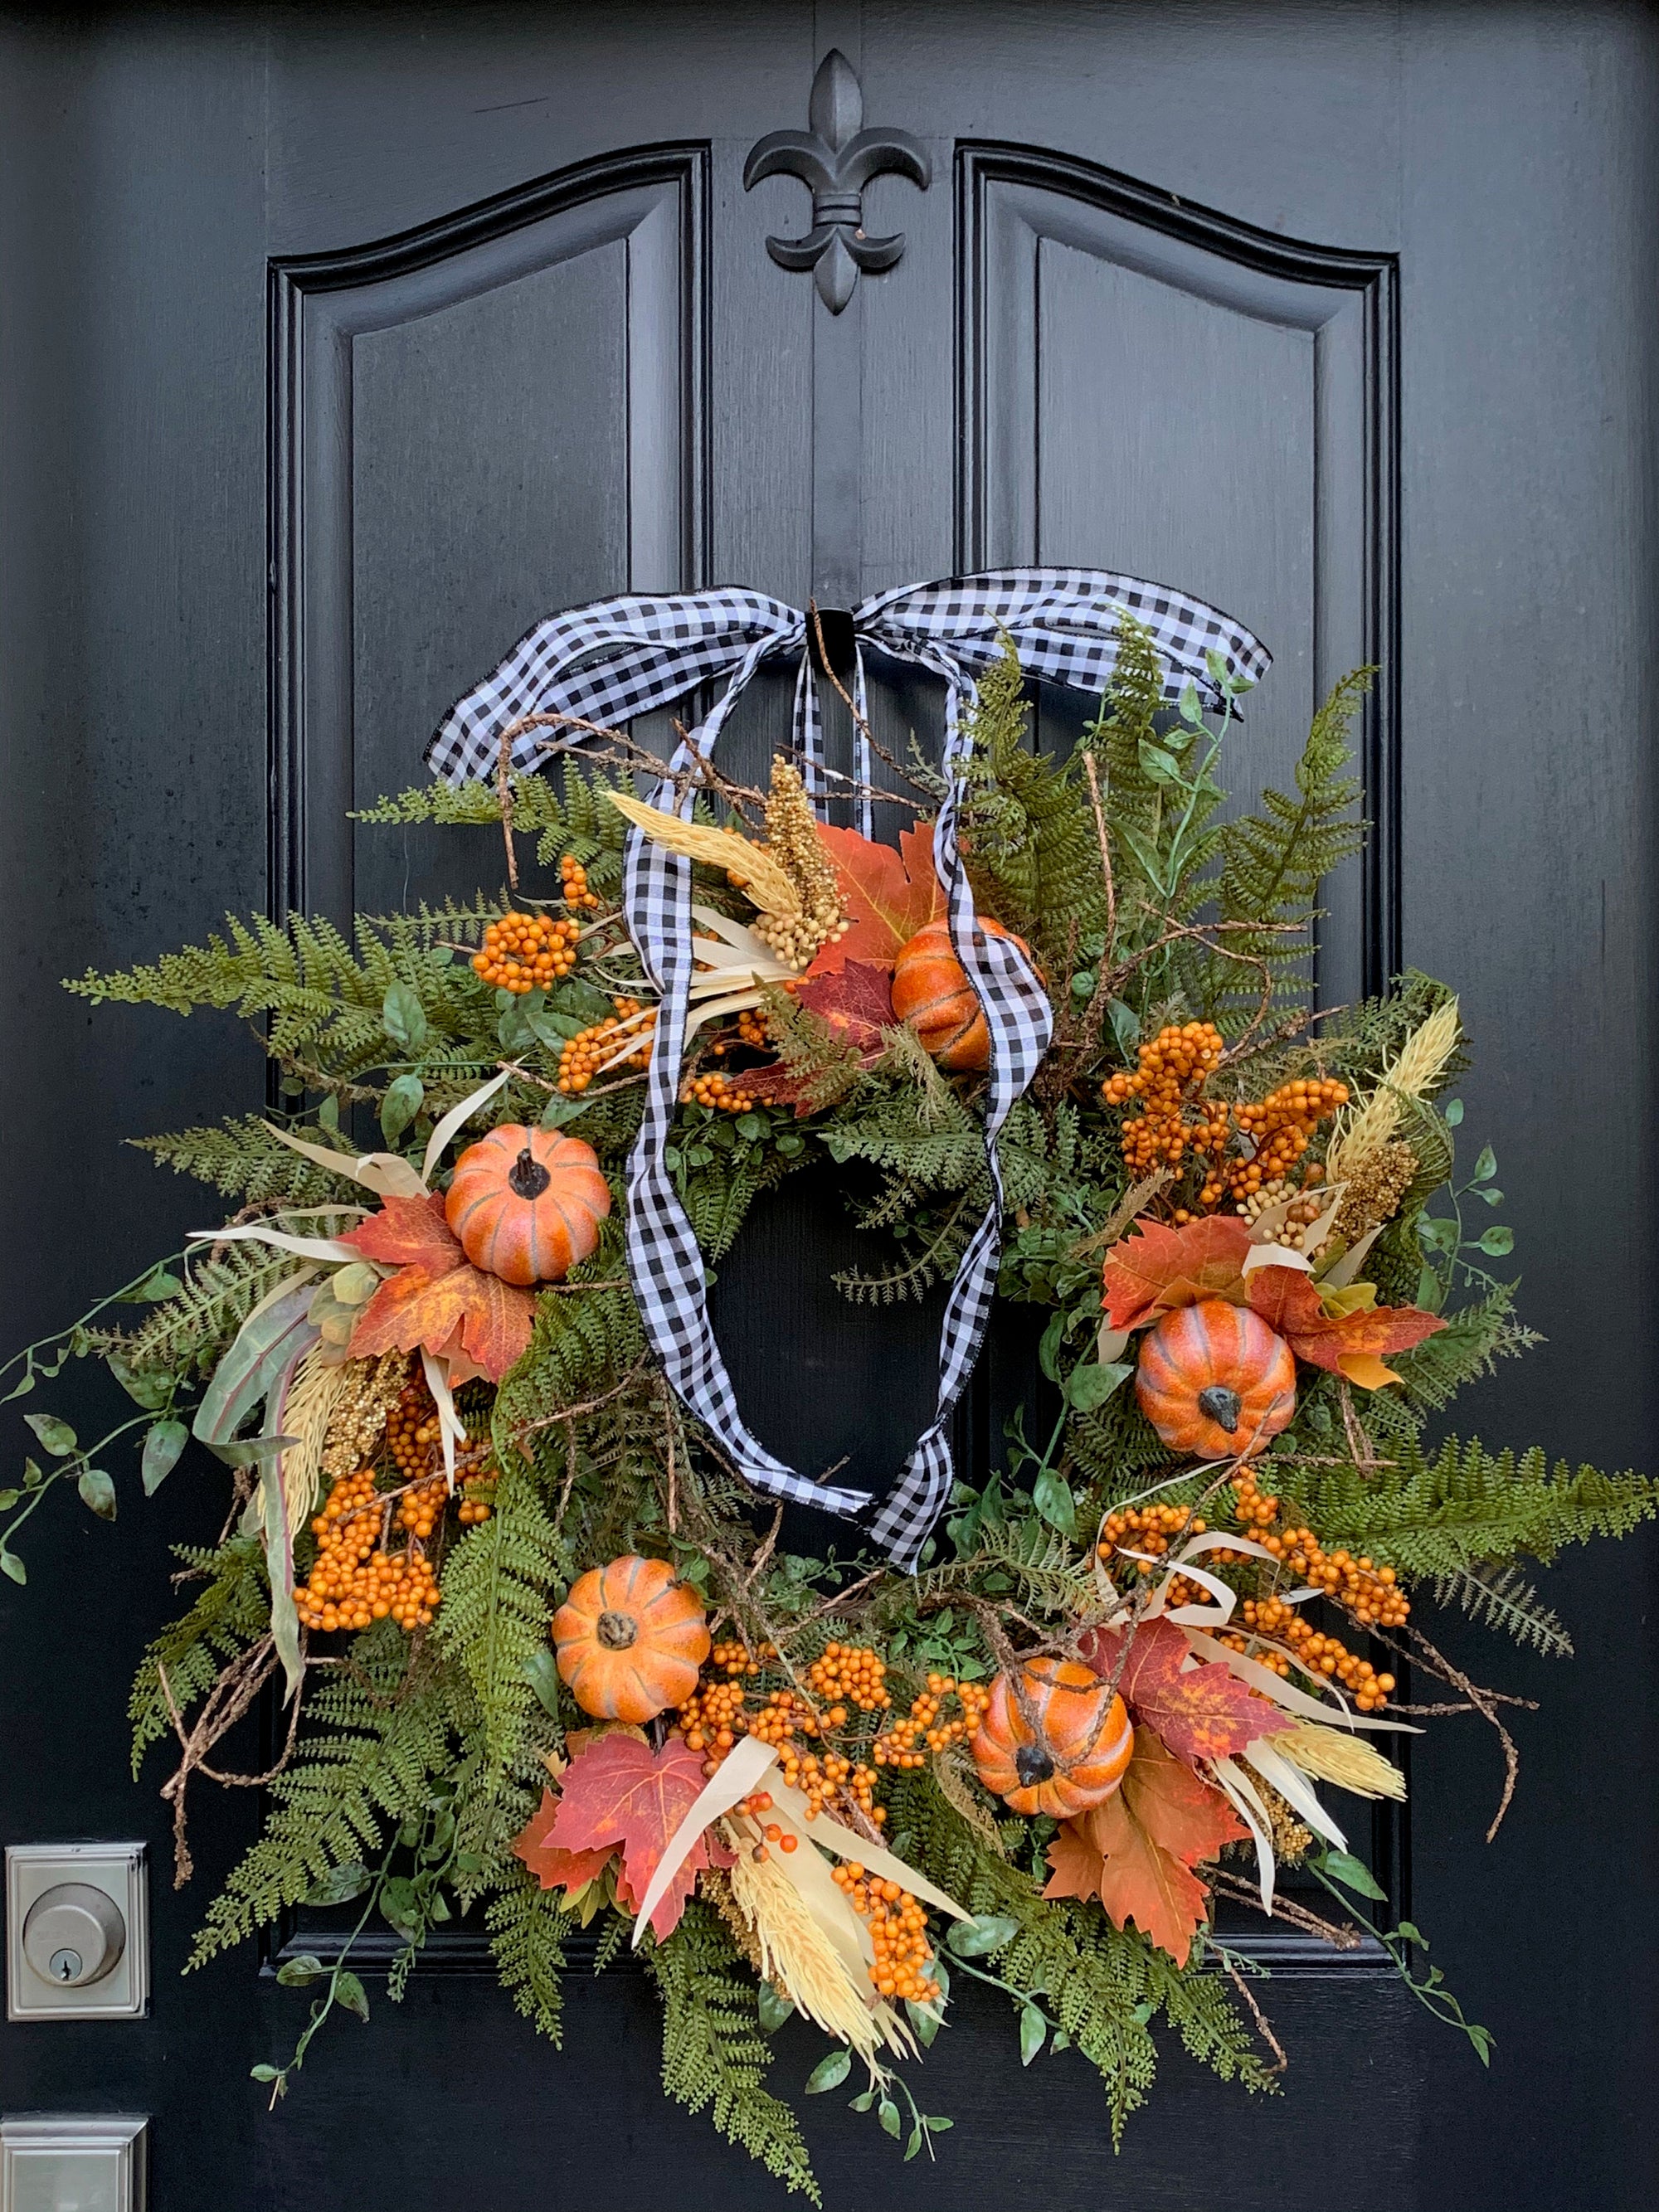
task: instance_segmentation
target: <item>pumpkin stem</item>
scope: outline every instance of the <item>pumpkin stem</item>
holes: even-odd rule
[[[534,1158],[527,1144],[520,1152],[508,1174],[507,1180],[510,1187],[520,1198],[529,1200],[538,1198],[549,1188],[551,1179],[549,1171]]]
[[[1014,1765],[1021,1786],[1028,1788],[1038,1785],[1052,1778],[1056,1770],[1054,1760],[1042,1746],[1034,1745],[1020,1745],[1016,1751]]]
[[[597,1640],[609,1650],[623,1650],[632,1646],[637,1638],[637,1624],[630,1615],[607,1608],[599,1614],[596,1626]]]
[[[1212,1384],[1199,1393],[1196,1401],[1199,1412],[1230,1435],[1237,1431],[1242,1417],[1243,1401],[1237,1391],[1225,1385]]]

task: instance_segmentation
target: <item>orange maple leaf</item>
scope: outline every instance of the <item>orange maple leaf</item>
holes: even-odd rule
[[[867,962],[890,969],[904,944],[921,928],[946,911],[933,865],[933,825],[928,822],[901,832],[898,849],[865,838],[849,830],[820,823],[817,833],[835,867],[842,908],[852,925],[844,936],[822,948],[807,971],[809,977],[836,974],[849,961]]]
[[[1189,1955],[1192,1935],[1205,1919],[1209,1893],[1191,1869],[1248,1834],[1223,1795],[1171,1754],[1149,1729],[1137,1728],[1133,1759],[1118,1791],[1105,1802],[1062,1826],[1048,1854],[1054,1875],[1043,1893],[1048,1896],[1097,1895],[1116,1927],[1133,1923],[1184,1966]]]
[[[1345,1315],[1328,1315],[1310,1278],[1297,1269],[1270,1265],[1255,1271],[1249,1279],[1249,1304],[1287,1340],[1297,1357],[1369,1389],[1402,1379],[1384,1365],[1379,1355],[1409,1349],[1446,1326],[1441,1318],[1415,1307],[1359,1309]]]
[[[550,1832],[558,1813],[559,1800],[551,1790],[544,1790],[540,1807],[513,1844],[514,1851],[533,1873],[543,1888],[562,1887],[573,1894],[599,1875],[616,1854],[617,1845],[579,1851],[562,1849],[550,1841]]]
[[[546,1844],[574,1856],[621,1850],[623,1862],[617,1884],[618,1899],[636,1911],[667,1845],[704,1785],[702,1757],[681,1741],[671,1741],[653,1755],[648,1745],[621,1734],[609,1734],[586,1746],[571,1762],[564,1775],[558,1806],[546,1833]],[[660,1941],[677,1925],[698,1872],[711,1866],[732,1864],[732,1855],[705,1829],[678,1870],[652,1915],[651,1926]]]
[[[443,1197],[434,1193],[425,1199],[388,1197],[381,1209],[342,1238],[372,1260],[396,1265],[398,1271],[382,1282],[359,1316],[348,1347],[354,1358],[395,1350],[463,1353],[475,1372],[500,1382],[528,1346],[534,1321],[534,1294],[472,1267],[445,1218]]]
[[[1290,1729],[1296,1723],[1241,1681],[1223,1662],[1187,1665],[1192,1650],[1179,1625],[1161,1617],[1141,1622],[1132,1632],[1116,1686],[1137,1720],[1153,1730],[1167,1748],[1191,1765],[1200,1759],[1231,1757],[1259,1739]],[[1109,1678],[1117,1667],[1124,1640],[1121,1633],[1095,1629],[1081,1641],[1081,1656],[1102,1677]]]
[[[1215,1297],[1242,1304],[1247,1301],[1243,1264],[1250,1245],[1250,1226],[1237,1215],[1217,1214],[1175,1228],[1156,1222],[1141,1222],[1135,1233],[1116,1243],[1106,1257],[1103,1279],[1103,1302],[1113,1329],[1133,1328],[1176,1308]]]

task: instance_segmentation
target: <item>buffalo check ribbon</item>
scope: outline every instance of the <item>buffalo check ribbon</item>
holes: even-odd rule
[[[1014,940],[979,930],[955,828],[976,679],[1011,639],[1026,674],[1098,696],[1115,669],[1120,617],[1126,611],[1147,629],[1164,663],[1164,694],[1173,702],[1191,684],[1212,712],[1228,706],[1215,670],[1253,684],[1270,665],[1266,648],[1242,625],[1193,598],[1138,579],[1091,569],[1030,568],[992,572],[902,587],[868,599],[854,610],[857,801],[863,835],[872,834],[871,764],[864,715],[866,648],[926,668],[945,683],[944,799],[933,848],[956,952],[983,1008],[991,1041],[983,1135],[993,1196],[963,1255],[944,1312],[935,1413],[886,1497],[811,1480],[783,1464],[746,1427],[708,1319],[703,1261],[667,1164],[694,964],[690,862],[631,829],[625,847],[624,913],[645,975],[660,994],[642,1123],[627,1170],[628,1263],[647,1334],[678,1396],[757,1492],[850,1517],[864,1516],[871,1537],[898,1566],[913,1571],[954,1483],[947,1424],[982,1344],[996,1278],[1004,1195],[995,1141],[1010,1110],[1034,1078],[1052,1036],[1052,1008],[1029,958]],[[568,610],[538,623],[444,719],[426,751],[429,766],[453,785],[495,775],[504,728],[531,714],[554,712],[615,727],[713,682],[725,686],[711,712],[680,744],[652,803],[689,816],[694,795],[683,771],[710,754],[738,698],[764,660],[799,653],[793,738],[807,792],[821,811],[826,783],[819,705],[804,612],[748,589],[726,588],[685,595],[619,597]],[[532,730],[514,742],[514,765],[535,765],[541,743]]]

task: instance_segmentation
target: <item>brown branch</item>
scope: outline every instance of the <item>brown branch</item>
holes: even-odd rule
[[[856,728],[860,732],[870,749],[915,792],[921,793],[929,804],[925,808],[899,794],[884,792],[869,786],[869,795],[893,803],[911,805],[919,812],[929,811],[936,803],[932,793],[905,769],[877,739],[867,718],[860,713],[830,664],[825,644],[821,618],[816,598],[809,600],[809,614],[814,625],[822,670],[848,708]]]
[[[1276,2063],[1269,2071],[1270,2075],[1285,2073],[1289,2065],[1288,2057],[1244,1978],[1230,1960],[1225,1966],[1227,1973],[1251,2014],[1259,2033],[1274,2054]]]
[[[182,1753],[179,1766],[161,1788],[159,1795],[173,1807],[174,1888],[183,1887],[191,1877],[194,1867],[186,1838],[186,1792],[193,1772],[227,1787],[264,1787],[288,1765],[295,1747],[301,1702],[297,1691],[294,1693],[287,1740],[278,1761],[263,1774],[251,1775],[222,1772],[208,1765],[207,1753],[246,1713],[277,1664],[274,1638],[268,1635],[240,1654],[223,1669],[209,1691],[193,1726],[187,1729],[174,1698],[164,1664],[157,1660],[157,1676]]]
[[[1362,1939],[1357,1929],[1330,1922],[1297,1902],[1281,1895],[1275,1897],[1273,1913],[1263,1917],[1279,1918],[1291,1925],[1316,1935],[1334,1948],[1346,1951],[1359,1949]],[[1219,1867],[1206,1869],[1206,1878],[1218,1891],[1263,1913],[1258,1888]]]

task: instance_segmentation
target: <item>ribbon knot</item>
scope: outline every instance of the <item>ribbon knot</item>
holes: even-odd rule
[[[775,1458],[746,1428],[708,1317],[703,1260],[666,1164],[694,965],[690,863],[631,829],[625,846],[624,912],[644,971],[661,993],[641,1130],[627,1169],[629,1267],[647,1334],[677,1393],[757,1491],[866,1522],[871,1536],[898,1565],[913,1570],[954,1482],[947,1425],[982,1343],[995,1281],[1003,1195],[995,1139],[1048,1048],[1053,1010],[1030,961],[1016,942],[979,929],[957,838],[957,814],[976,678],[1012,641],[1026,673],[1098,696],[1115,669],[1120,621],[1126,611],[1147,628],[1164,664],[1164,695],[1174,702],[1190,683],[1212,712],[1228,703],[1211,658],[1228,677],[1258,681],[1271,657],[1249,630],[1205,604],[1139,579],[1084,568],[1023,568],[902,587],[864,600],[850,614],[857,807],[861,834],[873,835],[865,649],[926,668],[945,683],[944,799],[935,827],[934,854],[956,952],[985,1012],[991,1047],[983,1134],[993,1199],[965,1249],[945,1304],[934,1417],[884,1498],[805,1477]],[[766,659],[798,653],[793,740],[807,793],[821,812],[826,793],[822,720],[805,613],[761,594],[732,587],[689,595],[620,597],[564,611],[534,625],[494,672],[451,708],[426,751],[433,770],[453,784],[493,775],[507,724],[550,711],[614,727],[724,678],[716,705],[678,748],[653,803],[689,814],[694,795],[683,771],[709,756],[737,700]],[[529,731],[513,745],[513,764],[525,769],[538,759],[538,738]]]

